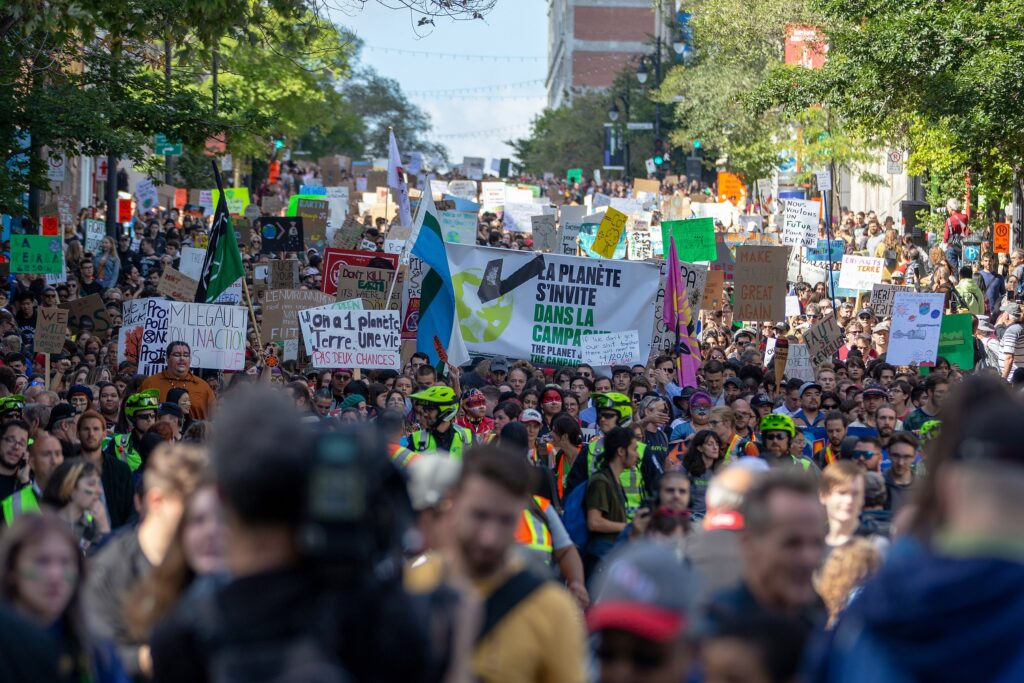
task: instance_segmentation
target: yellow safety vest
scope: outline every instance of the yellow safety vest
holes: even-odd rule
[[[448,456],[461,461],[464,449],[473,444],[472,433],[468,430],[453,424],[449,428],[455,431],[450,448],[447,452]],[[446,452],[438,448],[434,436],[426,430],[419,430],[410,435],[411,450],[420,453],[428,452],[433,453]]]
[[[643,498],[642,483],[642,477],[640,473],[640,467],[645,455],[646,444],[638,442],[638,457],[636,465],[623,471],[620,476],[620,483],[624,490],[626,498],[626,510],[627,522],[631,522],[635,513],[640,508]],[[595,464],[599,455],[603,453],[604,447],[603,436],[597,436],[588,444],[587,465],[588,476],[592,475],[596,470]]]
[[[0,505],[2,509],[4,524],[10,527],[17,518],[27,514],[40,514],[40,509],[38,500],[32,486],[26,486],[4,499]]]

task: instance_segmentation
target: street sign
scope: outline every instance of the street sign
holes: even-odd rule
[[[903,154],[901,150],[889,150],[887,153],[887,173],[893,175],[902,174],[903,170]]]
[[[164,134],[156,134],[154,138],[154,154],[161,156],[181,156],[183,151],[182,143],[179,142],[175,143],[170,142]]]
[[[627,130],[653,130],[655,125],[651,122],[627,122],[626,126]]]

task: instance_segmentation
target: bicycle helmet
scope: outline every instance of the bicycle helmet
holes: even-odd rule
[[[618,422],[618,426],[628,426],[631,422],[633,412],[629,397],[621,393],[615,392],[609,392],[605,393],[597,393],[592,395],[592,399],[596,410],[599,412],[603,410],[613,410],[618,413],[619,417]]]
[[[791,439],[795,437],[796,430],[793,420],[788,416],[776,413],[770,413],[761,419],[759,426],[759,430],[762,434],[767,431],[783,431],[787,433]]]
[[[459,401],[455,394],[454,390],[447,386],[434,386],[411,395],[409,398],[414,402],[439,408],[439,416],[434,426],[441,423],[453,420],[459,410]]]
[[[133,420],[135,415],[139,412],[151,410],[156,411],[159,406],[159,390],[155,389],[150,389],[130,395],[126,401],[124,411],[126,416],[129,420]]]
[[[25,405],[25,398],[21,395],[11,395],[0,398],[0,416],[9,412],[18,412],[19,416]]]
[[[941,428],[941,420],[936,419],[932,419],[922,423],[920,430],[920,435],[922,442],[931,441],[939,436]]]

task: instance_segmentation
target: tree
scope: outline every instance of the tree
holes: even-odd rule
[[[603,124],[607,119],[609,99],[605,94],[589,94],[576,96],[570,105],[554,109],[547,108],[532,121],[530,137],[510,141],[518,167],[528,173],[539,175],[551,171],[558,177],[564,177],[568,168],[594,169],[603,166],[604,134]]]

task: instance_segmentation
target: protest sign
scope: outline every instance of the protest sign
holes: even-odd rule
[[[106,235],[105,224],[103,221],[94,219],[85,219],[84,223],[85,235],[85,242],[84,246],[86,251],[95,252],[99,250],[103,239]]]
[[[277,290],[296,289],[299,285],[299,262],[296,258],[286,260],[271,260],[268,265],[267,284],[268,288],[272,290]]]
[[[475,180],[453,180],[448,182],[447,193],[456,197],[464,199],[475,203],[477,196],[477,185]]]
[[[814,247],[807,247],[805,257],[808,262],[827,262],[831,259],[834,262],[840,262],[843,258],[845,246],[844,241],[840,239],[826,240],[819,239]]]
[[[197,280],[201,277],[201,273],[206,251],[205,249],[189,246],[183,246],[181,252],[181,257],[179,263],[179,271],[189,277]]]
[[[157,287],[157,293],[178,301],[191,302],[195,301],[199,281],[189,277],[170,266],[165,267]]]
[[[681,277],[694,318],[703,304],[703,300],[709,275],[708,266],[700,264],[690,264],[680,261]],[[665,283],[668,265],[666,261],[660,260],[653,261],[659,266],[659,289],[655,300],[654,319],[654,331],[652,339],[652,347],[656,352],[670,347],[674,341],[674,330],[667,329],[663,321],[663,314],[665,290]],[[719,298],[721,294],[721,285],[719,285]]]
[[[803,334],[811,359],[812,364],[816,367],[821,364],[830,361],[833,356],[843,344],[844,335],[834,316],[830,316],[813,325]]]
[[[399,313],[395,311],[342,311],[325,308],[303,310],[298,316],[302,333],[312,365],[321,368],[349,367],[400,370],[402,365],[400,350],[401,343]]]
[[[578,239],[581,226],[587,211],[585,206],[561,206],[559,210],[559,251],[562,255],[577,256],[579,247]]]
[[[709,267],[702,264],[693,264],[685,262],[679,262],[681,273],[681,280],[684,285],[688,300],[695,315],[701,309],[704,295],[709,279]]]
[[[238,188],[226,188],[224,197],[228,212],[233,215],[240,216],[244,214],[245,209],[250,203],[250,197],[248,187],[240,187]],[[220,195],[219,189],[212,189],[210,193],[211,206],[215,209]]]
[[[156,210],[159,204],[159,199],[157,189],[153,181],[148,179],[143,179],[136,185],[136,195],[138,206],[140,213],[144,213],[151,210]]]
[[[63,260],[62,239],[58,236],[54,237],[31,235],[11,235],[10,243],[11,255],[11,273],[18,274],[60,274],[63,270]]]
[[[409,254],[406,248],[411,237],[413,228],[410,226],[393,226],[388,229],[385,240],[384,247],[385,252],[391,254],[396,254],[404,257],[401,262],[404,264],[408,262]]]
[[[502,182],[481,182],[481,202],[484,210],[497,210],[502,208],[506,199],[506,185]]]
[[[122,307],[122,323],[119,330],[117,363],[128,361],[138,362],[139,354],[143,341],[143,335],[145,327],[145,316],[149,299],[130,299],[123,302]]]
[[[882,282],[884,264],[884,260],[879,258],[851,255],[844,255],[842,261],[841,272],[838,283],[838,287],[861,291],[866,290],[871,291],[874,285]]]
[[[973,323],[973,314],[950,314],[942,317],[937,355],[947,360],[952,365],[962,370],[968,371],[974,368]]]
[[[326,244],[326,237],[329,213],[329,204],[327,200],[307,199],[300,199],[297,206],[296,217],[301,218],[304,245],[306,249],[312,248],[319,250],[323,249]]]
[[[645,261],[653,257],[653,251],[651,239],[651,234],[649,230],[645,229],[641,230],[627,230],[627,256],[630,260]]]
[[[477,214],[464,211],[444,211],[439,213],[440,223],[443,240],[450,243],[471,244],[476,244],[477,232]]]
[[[388,297],[392,280],[395,276],[395,271],[388,269],[353,266],[340,264],[338,271],[335,297],[337,301],[344,301],[361,298],[366,309],[373,310],[393,309],[398,310],[400,306],[400,296],[392,294],[389,302]],[[395,291],[400,292],[403,279],[399,271]]]
[[[602,218],[592,247],[593,251],[607,259],[612,258],[623,235],[628,216],[617,209],[609,207]]]
[[[55,307],[40,307],[37,311],[33,348],[36,353],[53,354],[60,353],[63,349],[67,334],[69,314],[68,310]]]
[[[701,304],[702,310],[717,310],[723,306],[724,272],[720,270],[709,270]]]
[[[261,253],[300,252],[304,250],[304,233],[303,218],[295,216],[287,217],[281,217],[261,216],[258,223],[261,240]]]
[[[557,253],[559,244],[556,230],[555,221],[556,217],[552,214],[545,214],[531,217],[531,221],[533,238],[533,250],[538,251],[552,253]]]
[[[531,220],[533,216],[544,215],[544,205],[533,203],[523,203],[506,201],[503,212],[503,219],[504,227],[507,231],[516,232],[529,232],[532,228]]]
[[[799,297],[794,295],[793,296],[787,295],[785,298],[785,314],[787,318],[801,315],[801,309]]]
[[[361,240],[362,236],[366,229],[364,225],[358,221],[357,217],[353,214],[346,217],[341,224],[333,233],[331,240],[332,247],[346,249],[352,249],[356,247]],[[389,235],[397,226],[394,226],[388,230]]]
[[[581,227],[578,236],[579,249],[581,253],[589,258],[596,259],[604,258],[593,249],[599,227],[599,219],[600,213],[594,216],[587,217]],[[623,232],[618,243],[615,247],[612,258],[617,260],[624,259],[626,255],[626,234]]]
[[[890,341],[885,361],[894,365],[905,365],[935,362],[940,337],[945,295],[941,293],[896,292],[894,299],[890,333]]]
[[[462,334],[471,353],[529,359],[533,363],[565,365],[581,362],[581,337],[585,334],[624,330],[639,330],[640,352],[645,357],[650,351],[654,317],[653,305],[658,289],[657,265],[624,261],[595,261],[584,258],[449,244],[448,253]]]
[[[716,257],[714,222],[713,218],[699,218],[691,219],[661,222],[663,245],[667,250],[670,238],[674,239],[677,255],[680,260],[692,263],[699,261],[714,261]]]
[[[583,169],[581,168],[573,168],[567,170],[566,177],[566,182],[571,183],[582,183]]]
[[[170,341],[184,341],[190,345],[192,367],[225,370],[240,370],[244,368],[247,325],[247,311],[244,307],[210,304],[188,303],[151,298],[146,300],[145,324],[139,356],[140,374],[150,375],[160,373],[166,365],[165,350]]]
[[[815,380],[814,366],[811,362],[810,354],[807,345],[803,344],[789,343],[789,353],[784,371],[786,376],[792,378],[797,378],[806,381],[811,381]]]
[[[76,337],[81,331],[89,331],[101,338],[106,338],[110,333],[112,325],[103,300],[99,294],[90,295],[59,304],[59,307],[69,311],[68,327]]]
[[[330,305],[334,302],[334,297],[319,291],[311,290],[276,290],[272,289],[264,293],[262,309],[261,335],[264,342],[275,342],[299,338],[298,314],[302,310]]]
[[[49,237],[56,237],[60,235],[60,222],[57,216],[43,216],[41,219],[41,229],[40,234]]]
[[[751,246],[743,245],[736,248],[736,259],[734,275],[734,319],[742,321],[779,321],[785,318],[785,298],[787,290],[786,271],[790,248],[782,246]]]
[[[782,245],[812,247],[817,245],[818,226],[820,207],[817,202],[798,199],[785,199],[783,218]]]
[[[377,268],[397,269],[399,265],[399,255],[391,253],[347,250],[329,248],[325,250],[322,271],[323,275],[321,288],[324,292],[332,295],[336,294],[339,272],[339,268],[343,265]]]
[[[897,292],[911,292],[915,291],[913,287],[887,284],[874,284],[871,291],[870,304],[874,312],[875,316],[879,319],[891,316],[895,296]]]
[[[745,203],[747,191],[745,182],[737,175],[726,171],[718,171],[717,178],[718,201],[723,202],[727,201],[734,205],[734,206]]]
[[[624,331],[599,334],[584,334],[581,338],[583,362],[595,366],[630,365],[646,362],[646,356],[640,357],[639,335],[637,330]]]
[[[639,178],[634,180],[634,192],[637,194],[641,193],[660,194],[661,182],[654,179],[645,179]]]
[[[721,270],[724,274],[724,279],[727,283],[733,281],[736,261],[731,250],[723,240],[716,237],[716,241],[715,245],[716,251],[716,258],[711,264],[711,270]]]

